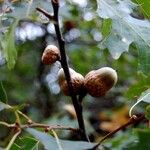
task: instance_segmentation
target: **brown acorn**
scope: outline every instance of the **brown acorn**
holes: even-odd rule
[[[73,88],[73,90],[74,94],[79,95],[83,88],[84,81],[84,77],[80,74],[74,71],[73,69],[69,68],[71,79],[72,84]],[[69,92],[68,86],[64,73],[63,69],[61,68],[58,73],[58,82],[62,91],[63,91],[64,95],[68,96],[70,95]]]
[[[96,97],[104,96],[116,83],[117,81],[117,74],[115,70],[109,67],[103,67],[103,68],[96,70],[94,70],[90,72],[85,76],[84,85],[86,90],[91,96]]]
[[[45,49],[42,56],[42,61],[43,63],[48,65],[51,64],[55,63],[56,61],[60,59],[60,54],[59,50],[56,46],[52,45],[48,45]]]

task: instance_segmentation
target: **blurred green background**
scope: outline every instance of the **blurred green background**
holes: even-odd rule
[[[1,13],[5,11],[4,15],[1,16],[0,25],[1,44],[0,49],[0,79],[7,94],[8,103],[11,105],[19,105],[26,104],[21,110],[35,121],[52,124],[59,124],[77,127],[77,124],[70,98],[63,95],[63,94],[60,90],[57,80],[57,72],[61,67],[58,61],[52,65],[47,65],[42,64],[41,59],[42,53],[47,45],[50,44],[58,45],[53,25],[42,15],[35,11],[36,6],[42,7],[51,12],[52,10],[50,5],[46,0],[42,3],[38,0],[32,2],[30,6],[27,2],[16,1],[12,2],[6,2],[0,1],[0,7]],[[150,78],[142,73],[138,71],[138,52],[135,45],[131,44],[128,52],[124,52],[119,59],[113,59],[108,49],[106,48],[102,49],[101,45],[104,35],[108,35],[110,31],[108,29],[102,28],[103,24],[102,21],[96,13],[97,5],[95,0],[83,0],[79,2],[74,0],[70,1],[64,1],[62,0],[60,6],[60,21],[62,33],[66,43],[65,47],[68,58],[69,66],[84,76],[90,71],[95,69],[95,70],[105,66],[111,67],[117,71],[118,75],[118,81],[116,85],[105,97],[97,98],[96,99],[88,95],[84,98],[83,105],[84,116],[86,124],[86,129],[91,141],[96,141],[105,134],[111,131],[124,123],[128,120],[128,111],[130,107],[141,93],[150,87]],[[17,52],[16,63],[13,69],[8,69],[5,57],[5,55],[2,50],[3,45],[10,45],[9,49],[13,49],[13,39],[15,42],[15,49]],[[0,126],[0,145],[3,146],[7,143],[10,135],[8,130]],[[16,35],[11,37],[11,33],[6,37],[4,35],[13,22],[12,16],[17,16],[19,18],[19,22],[14,31]],[[12,122],[14,121],[14,117],[11,113],[3,111],[0,115],[1,120]],[[69,139],[77,139],[77,136],[67,131],[62,131],[58,133],[60,138]],[[10,61],[16,55],[10,50]],[[144,112],[143,107],[137,107],[137,112]],[[8,43],[3,42],[7,37]],[[136,12],[140,17],[139,11]],[[110,19],[108,25],[112,24],[111,23]],[[127,130],[125,134],[129,134]],[[13,67],[10,63],[10,68]]]

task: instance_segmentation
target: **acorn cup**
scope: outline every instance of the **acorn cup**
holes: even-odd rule
[[[83,89],[84,83],[84,77],[80,74],[74,71],[73,69],[69,68],[70,75],[73,89],[73,91],[75,95],[78,95],[83,91],[84,87]],[[67,83],[63,69],[61,68],[58,73],[58,82],[61,89],[64,94],[64,95],[69,96],[70,96],[68,85]]]
[[[54,63],[59,60],[60,60],[60,52],[58,48],[56,46],[52,45],[48,45],[45,49],[42,56],[42,62],[47,65],[50,65]]]
[[[103,68],[96,70],[90,71],[85,77],[84,82],[84,86],[88,94],[89,94],[94,97],[99,97],[103,96],[116,84],[117,80],[117,74],[115,70],[109,67],[103,67]]]

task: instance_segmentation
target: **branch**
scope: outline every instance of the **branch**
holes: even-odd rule
[[[50,20],[54,20],[54,16],[53,16],[43,9],[38,7],[35,9],[44,15]]]
[[[0,125],[1,125],[5,126],[9,128],[12,128],[16,125],[14,124],[9,124],[6,122],[0,121]]]
[[[54,15],[52,16],[47,12],[44,10],[40,8],[36,8],[37,10],[38,11],[42,13],[50,20],[52,19],[54,22],[55,31],[56,33],[59,46],[61,58],[61,65],[64,71],[67,82],[69,89],[70,94],[71,96],[72,102],[74,106],[77,116],[79,126],[81,134],[81,138],[84,140],[88,140],[87,136],[85,132],[85,127],[83,117],[82,111],[82,107],[76,96],[73,91],[73,88],[69,71],[69,68],[66,55],[65,48],[65,42],[62,36],[62,34],[60,30],[58,15],[59,9],[59,0],[51,0],[52,5],[53,7]]]
[[[59,129],[60,130],[69,130],[75,132],[79,132],[79,129],[78,128],[74,128],[69,126],[55,125],[50,125],[42,124],[34,122],[31,120],[30,120],[31,122],[28,121],[28,124],[24,124],[22,125],[17,123],[11,124],[10,124],[6,122],[0,121],[0,125],[1,125],[5,126],[9,128],[13,128],[17,130],[23,129],[26,128],[42,128],[46,131],[49,132],[47,131]]]
[[[21,112],[22,111],[17,110],[18,114],[22,115],[26,120],[31,121],[32,121],[32,119],[28,117],[28,116]]]
[[[64,130],[69,130],[75,132],[79,132],[79,129],[70,127],[70,126],[55,125],[49,125],[37,123],[33,122],[34,123],[23,125],[22,124],[21,128],[44,128],[47,133],[48,131],[57,129]]]
[[[73,88],[70,75],[69,70],[69,68],[66,56],[65,47],[65,42],[62,36],[62,34],[60,30],[58,15],[59,11],[59,1],[57,0],[51,0],[53,8],[54,14],[54,19],[56,23],[54,23],[54,25],[56,33],[59,46],[61,58],[61,64],[64,71],[67,82],[69,89],[70,94],[71,96],[72,102],[74,106],[77,116],[79,127],[81,131],[81,136],[83,140],[88,140],[85,132],[85,127],[83,118],[82,109],[82,108],[78,101],[76,96],[73,91]]]
[[[142,116],[138,117],[134,115],[128,120],[128,122],[118,128],[113,131],[109,133],[100,140],[98,144],[91,149],[89,150],[96,150],[97,147],[98,149],[99,144],[100,146],[102,142],[106,140],[106,139],[111,137],[116,133],[121,130],[129,126],[129,125],[133,125],[137,123],[138,123],[144,119],[145,119],[145,115],[140,115]]]

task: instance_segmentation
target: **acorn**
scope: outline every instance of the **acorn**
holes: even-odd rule
[[[47,65],[55,63],[57,60],[60,60],[60,52],[58,48],[56,46],[52,45],[48,45],[45,49],[42,56],[42,62]]]
[[[117,74],[115,70],[109,67],[103,67],[103,68],[96,70],[90,71],[85,77],[84,84],[85,88],[88,93],[89,94],[94,97],[98,97],[103,96],[116,84],[117,80]]]
[[[69,68],[70,75],[73,89],[73,91],[75,95],[79,95],[81,92],[83,88],[84,82],[84,77],[80,74],[73,70],[74,69]],[[65,76],[63,69],[61,68],[58,73],[58,82],[61,89],[64,94],[64,95],[68,96],[70,95],[68,86]]]

